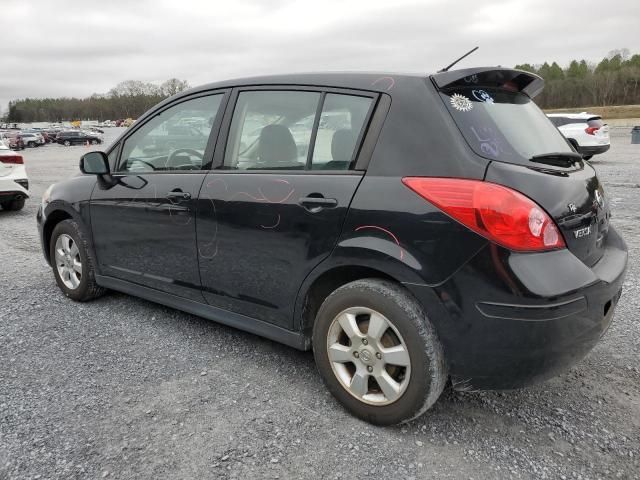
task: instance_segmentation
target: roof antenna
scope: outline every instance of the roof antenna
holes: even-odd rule
[[[480,47],[477,46],[462,56],[446,67],[438,71],[437,73],[447,72],[448,70],[466,57],[473,53],[474,52]]]

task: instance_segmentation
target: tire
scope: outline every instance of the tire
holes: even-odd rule
[[[94,145],[98,144],[98,141],[96,140],[91,140],[91,144]]]
[[[444,389],[448,376],[443,348],[432,325],[420,304],[400,286],[390,281],[379,279],[362,279],[347,284],[339,288],[326,298],[319,310],[314,324],[312,340],[316,364],[325,384],[334,397],[355,416],[377,425],[390,425],[408,421],[421,415],[435,403]],[[355,334],[349,339],[342,325],[346,317],[348,325],[356,325]],[[403,357],[395,356],[397,363],[390,362],[392,346]],[[379,335],[369,331],[369,325],[379,325]],[[367,380],[352,383],[356,376]],[[356,383],[364,387],[350,389]],[[329,346],[333,346],[331,356],[330,361]],[[364,391],[365,395],[359,395],[356,391]],[[389,377],[395,382],[389,382],[385,377]],[[398,367],[402,362],[406,366]],[[386,384],[387,388],[379,387]]]
[[[11,211],[18,211],[23,209],[25,204],[25,198],[21,198],[19,199],[15,199],[11,201],[7,202],[3,202],[1,205],[4,210]]]
[[[30,148],[34,148],[36,147],[36,143],[34,142],[28,142],[27,146]]]
[[[72,143],[68,140],[66,140],[63,142],[65,146],[70,146],[71,144]]]
[[[584,158],[582,159],[586,160],[590,160],[593,156],[594,155],[587,155],[582,157]]]
[[[49,253],[56,283],[65,295],[74,300],[84,302],[94,299],[104,294],[106,290],[95,283],[95,262],[91,256],[87,241],[83,232],[75,221],[68,219],[57,224],[53,230],[49,247]],[[60,261],[56,254],[56,248],[59,238],[63,244],[66,236],[71,239],[68,250],[70,259],[65,265],[69,266],[79,259],[81,272],[79,276],[74,273],[78,285],[72,286],[71,276],[62,278],[59,265]],[[77,247],[77,254],[73,247]],[[67,268],[68,272],[73,269]]]

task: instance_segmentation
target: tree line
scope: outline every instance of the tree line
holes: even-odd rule
[[[630,55],[629,49],[621,49],[612,51],[598,63],[591,63],[584,60],[573,60],[566,68],[562,68],[556,62],[539,65],[521,64],[514,67],[538,74],[545,80],[545,87],[543,91],[534,101],[542,108],[568,108],[594,106],[629,105],[635,105],[640,104],[640,54]]]
[[[101,121],[128,118],[136,118],[163,99],[190,88],[187,81],[172,78],[158,85],[153,83],[131,80],[125,81],[120,83],[105,94],[94,94],[86,98],[26,98],[9,102],[7,115],[5,121],[13,123],[46,122],[58,122],[88,119]]]

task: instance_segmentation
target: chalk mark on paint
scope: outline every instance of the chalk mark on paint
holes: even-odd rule
[[[388,84],[386,91],[387,91],[391,90],[395,85],[395,79],[392,77],[388,76],[384,76],[379,78],[378,78],[373,82],[372,82],[371,86],[375,86],[380,82],[384,83],[385,82],[389,83]]]
[[[400,252],[399,258],[402,260],[404,259],[404,251],[400,244],[400,243],[397,237],[394,233],[387,229],[376,225],[364,225],[356,228],[355,227],[355,231],[360,231],[366,229],[373,229],[381,231],[385,233],[391,237],[399,248]]]

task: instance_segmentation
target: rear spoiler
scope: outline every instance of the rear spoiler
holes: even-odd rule
[[[444,72],[431,75],[431,79],[439,89],[466,86],[464,87],[477,86],[504,88],[514,91],[522,92],[532,98],[539,94],[544,89],[544,81],[540,76],[526,71],[513,69],[506,69],[498,67],[478,67]]]

